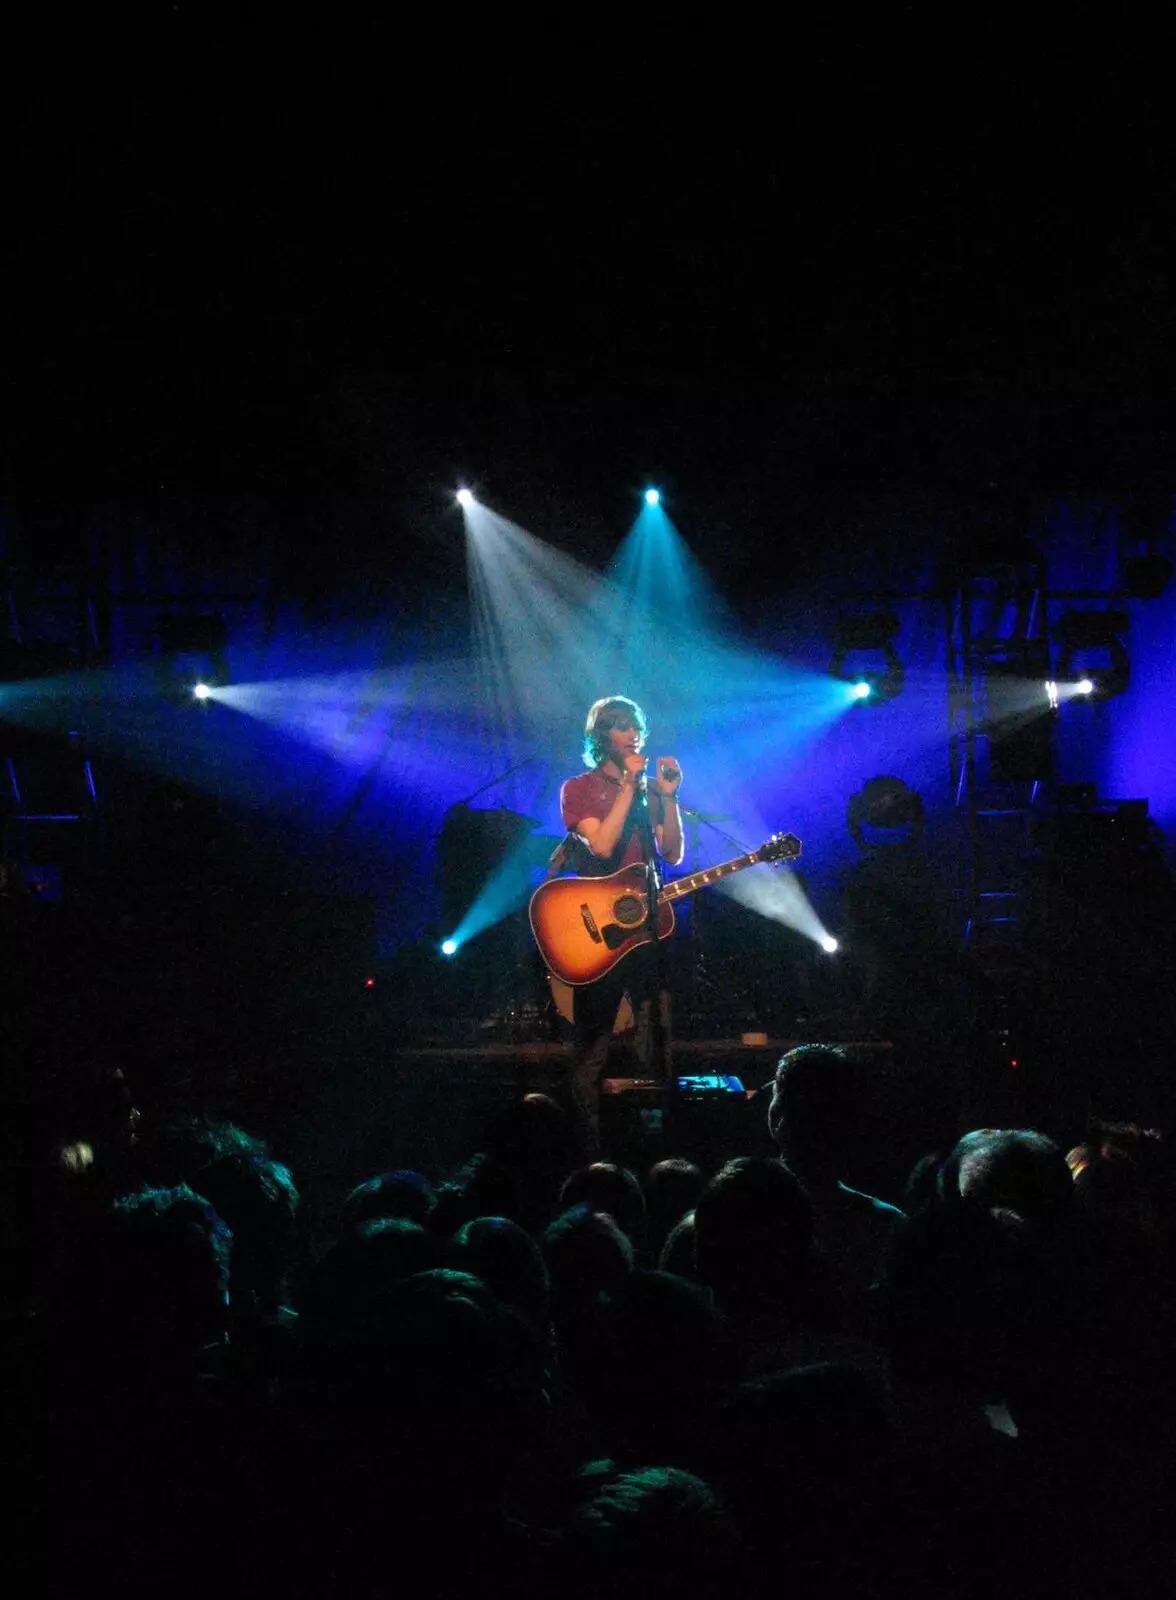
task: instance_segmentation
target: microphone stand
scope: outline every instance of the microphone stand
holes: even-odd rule
[[[653,991],[650,1015],[652,1054],[651,1064],[657,1077],[666,1087],[668,1093],[672,1086],[668,1030],[663,1012],[663,996],[667,994],[665,952],[658,931],[660,882],[657,867],[657,850],[646,784],[642,783],[637,796],[638,811],[637,824],[646,868],[647,906],[647,923],[653,935]]]
[[[692,848],[697,850],[699,825],[704,826],[728,844],[734,846],[738,854],[745,855],[751,853],[749,847],[716,824],[720,821],[730,820],[727,815],[709,814],[694,808],[683,805],[679,801],[679,812],[684,819],[688,818],[693,825],[691,835]],[[690,999],[693,1012],[697,1014],[700,1005],[699,978],[700,965],[704,965],[705,950],[700,955],[699,923],[697,913],[693,911],[690,921]]]

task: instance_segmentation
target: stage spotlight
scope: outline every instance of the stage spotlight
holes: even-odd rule
[[[203,682],[198,682],[193,689],[193,693],[196,699],[201,701],[205,701],[209,699],[212,693],[211,687]]]
[[[831,935],[826,934],[821,937],[820,942],[821,947],[825,953],[830,954],[836,953],[839,948],[839,943],[837,939]]]
[[[1075,694],[1083,696],[1090,696],[1094,691],[1095,685],[1092,679],[1088,678],[1084,678],[1075,683]]]
[[[442,954],[448,957],[454,956],[457,952],[458,946],[456,941],[451,938],[448,938],[442,942],[440,948]]]
[[[1130,684],[1130,661],[1123,637],[1129,630],[1129,618],[1125,612],[1109,611],[1070,611],[1062,615],[1056,630],[1060,645],[1056,675],[1060,681],[1075,681],[1078,692],[1104,699],[1123,693]],[[1078,661],[1093,654],[1108,660],[1108,666],[1081,669]],[[1089,684],[1090,688],[1081,688],[1080,684]]]
[[[228,631],[224,618],[218,613],[192,614],[166,613],[158,618],[154,630],[158,674],[161,691],[171,699],[178,701],[192,698],[196,684],[226,688],[230,681],[227,653]],[[206,698],[196,693],[196,699]]]
[[[863,854],[889,847],[911,844],[922,835],[924,820],[924,807],[920,796],[897,777],[884,775],[870,779],[861,790],[850,797],[847,810],[848,829]]]
[[[842,614],[835,623],[833,633],[834,650],[828,669],[829,675],[850,684],[852,701],[862,704],[887,701],[897,696],[903,687],[904,668],[894,643],[899,627],[899,619],[892,612],[852,612]],[[880,658],[884,671],[879,672],[871,670]]]
[[[60,1166],[69,1172],[79,1172],[93,1165],[94,1160],[93,1149],[88,1143],[78,1142],[59,1146],[58,1159]]]
[[[471,509],[475,504],[475,498],[472,492],[465,488],[463,488],[457,491],[456,497],[457,503],[465,510]]]
[[[656,488],[650,487],[644,492],[644,499],[647,506],[651,507],[657,507],[660,503],[660,493]]]

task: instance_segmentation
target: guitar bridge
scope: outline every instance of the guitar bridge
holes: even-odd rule
[[[581,916],[588,934],[594,942],[601,943],[601,934],[587,903],[582,903],[580,908]]]

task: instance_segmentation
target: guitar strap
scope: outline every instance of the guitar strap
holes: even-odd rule
[[[569,863],[578,837],[574,830],[570,830],[560,842],[550,856],[547,869],[542,880],[545,883],[562,872]]]
[[[647,792],[642,789],[639,794],[635,822],[641,842],[643,859],[649,869],[649,880],[651,887],[659,886],[658,861]],[[579,834],[574,829],[568,831],[550,856],[547,869],[541,882],[545,883],[562,873],[573,859],[576,847],[583,842]]]

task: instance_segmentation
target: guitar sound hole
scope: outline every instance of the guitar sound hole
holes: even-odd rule
[[[635,895],[626,895],[621,897],[614,903],[613,912],[615,919],[622,927],[629,928],[637,927],[645,920],[646,912],[645,903]]]

